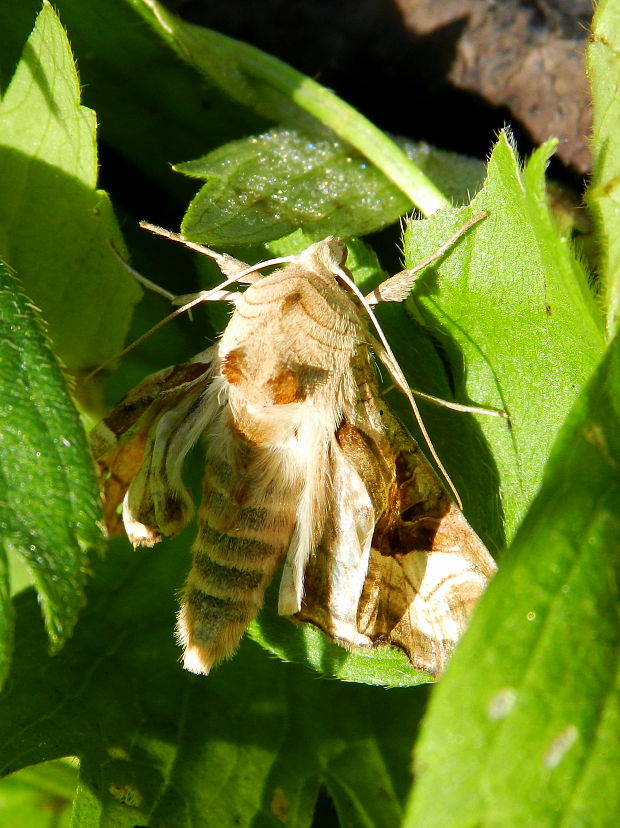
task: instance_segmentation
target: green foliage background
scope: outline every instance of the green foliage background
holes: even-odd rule
[[[594,172],[588,196],[600,261],[584,263],[547,205],[544,173],[554,142],[540,148],[522,167],[508,135],[500,135],[487,166],[437,150],[394,142],[326,89],[255,48],[181,22],[151,0],[60,0],[54,5],[0,0],[0,89],[0,530],[0,770],[0,822],[31,826],[246,826],[278,825],[426,826],[610,825],[620,809],[618,700],[620,493],[618,294],[620,3],[608,0],[598,6],[588,56],[594,108]],[[392,225],[415,207],[428,218],[406,223],[404,261],[413,267],[481,209],[488,216],[418,278],[405,305],[379,309],[380,318],[412,387],[447,398],[507,410],[511,423],[422,406],[433,441],[463,499],[466,515],[501,564],[450,666],[435,689],[396,652],[346,653],[317,632],[278,618],[271,595],[235,658],[204,679],[182,672],[173,638],[175,595],[188,569],[192,530],[152,550],[132,550],[125,539],[105,544],[98,528],[99,497],[74,394],[85,420],[96,420],[106,405],[85,374],[167,313],[165,300],[140,290],[118,256],[177,295],[215,283],[211,265],[135,230],[140,218],[181,226],[188,236],[252,261],[299,249],[329,233],[348,239],[351,270],[366,290],[398,266]],[[109,403],[153,370],[191,357],[225,325],[226,310],[216,307],[171,326],[124,359],[105,387]],[[104,142],[156,193],[150,216],[134,215],[127,194],[97,190],[97,140]],[[398,394],[389,399],[405,421],[410,417]]]

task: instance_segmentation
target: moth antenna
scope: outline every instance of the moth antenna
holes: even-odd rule
[[[193,307],[203,301],[202,294],[198,294],[194,300],[179,308],[160,321],[145,333],[120,352],[102,363],[95,369],[85,376],[84,381],[87,381],[91,379],[115,361],[121,358],[148,339],[154,333],[177,316]]]
[[[224,301],[232,304],[236,304],[242,292],[225,290],[218,290],[215,294],[205,297],[203,295],[203,301],[210,301],[217,302]],[[180,295],[173,298],[172,304],[180,306],[184,305],[200,294],[194,292],[193,293]],[[191,310],[189,313],[191,319]]]
[[[453,495],[458,506],[462,511],[463,505],[458,492],[445,467],[441,461],[433,445],[425,426],[411,390],[394,354],[370,305],[355,283],[342,268],[338,268],[338,274],[341,279],[353,292],[364,308],[376,331],[383,349],[384,353],[380,355],[392,377],[407,398],[425,443],[439,470]]]
[[[248,268],[247,263],[238,260],[227,254],[222,254],[212,250],[204,245],[190,241],[183,236],[160,226],[144,221],[139,222],[140,227],[158,235],[181,244],[188,248],[207,256],[214,260],[223,274],[230,277]]]
[[[140,283],[145,287],[153,292],[157,293],[171,302],[176,298],[174,294],[146,277],[130,265],[120,254],[112,240],[109,243],[112,250],[119,263]]]
[[[120,254],[111,239],[109,243],[115,256],[119,262],[133,277],[137,281],[149,290],[163,297],[173,304],[177,297],[171,292],[142,274],[130,265]],[[188,313],[190,320],[193,321],[193,316],[190,309]]]
[[[415,275],[443,256],[456,242],[462,236],[473,226],[488,216],[485,212],[480,212],[463,225],[431,254],[413,267],[402,271],[387,279],[366,295],[366,299],[369,305],[374,305],[384,301],[400,302],[408,297],[415,279]]]
[[[292,256],[279,257],[259,262],[253,265],[249,265],[227,254],[218,253],[204,245],[190,241],[182,235],[142,220],[140,226],[155,234],[179,243],[214,260],[224,275],[234,277],[233,281],[252,283],[261,277],[253,275],[264,268],[289,263],[296,257]],[[222,283],[217,289],[225,287],[227,283]]]
[[[161,320],[144,334],[139,337],[127,347],[117,354],[104,362],[85,377],[85,381],[89,380],[116,360],[124,356],[147,339],[166,324],[171,321],[176,317],[197,305],[212,298],[212,295],[216,294],[222,291],[230,285],[239,280],[238,276],[233,276],[208,291],[202,291],[196,294],[194,298]]]

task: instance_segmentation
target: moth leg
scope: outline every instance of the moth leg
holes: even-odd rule
[[[482,212],[471,218],[431,254],[413,267],[402,271],[389,278],[379,285],[364,297],[370,306],[382,302],[402,302],[407,298],[419,273],[439,259],[474,225],[486,217],[486,213]]]

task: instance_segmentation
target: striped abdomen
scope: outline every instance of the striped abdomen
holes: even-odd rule
[[[178,636],[185,649],[184,666],[193,672],[208,673],[214,663],[233,654],[245,630],[262,605],[265,591],[289,546],[296,517],[296,508],[301,481],[291,480],[289,450],[252,445],[237,433],[233,440],[223,436],[229,451],[221,451],[215,440],[209,450],[203,485],[203,499],[199,514],[199,532],[193,547],[193,565],[184,591],[178,624]],[[287,473],[283,473],[282,463],[287,463]]]

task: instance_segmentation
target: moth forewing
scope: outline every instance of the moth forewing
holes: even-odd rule
[[[123,523],[129,538],[134,545],[153,545],[164,535],[169,537],[181,529],[188,521],[193,510],[191,500],[182,483],[181,472],[183,458],[200,433],[187,437],[189,423],[185,415],[191,400],[196,401],[210,383],[214,347],[199,354],[190,362],[164,369],[149,376],[127,394],[110,414],[90,432],[89,439],[92,453],[97,460],[103,493],[105,522],[110,535],[115,536],[118,522],[117,506],[123,502]],[[182,454],[177,454],[170,448],[173,442],[182,444]]]
[[[374,373],[367,361],[361,360],[355,365],[358,388],[365,390],[355,412],[351,412],[337,431],[337,465],[343,470],[337,495],[349,508],[335,510],[330,528],[331,537],[319,544],[306,572],[306,587],[300,619],[314,623],[343,645],[374,647],[391,643],[405,651],[414,667],[436,676],[441,672],[495,566],[486,549],[447,494],[432,467],[380,398]],[[359,495],[360,484],[372,503],[372,533],[367,541],[365,515]],[[362,576],[362,589],[358,589],[359,574],[350,563],[357,559]],[[352,519],[359,538],[357,545],[351,531]],[[347,537],[345,546],[338,540]]]
[[[372,338],[362,307],[365,303],[343,268],[347,248],[331,237],[290,258],[283,268],[253,281],[236,299],[234,312],[218,344],[209,352],[208,365],[199,377],[186,382],[167,379],[150,383],[151,397],[138,425],[147,436],[142,462],[125,498],[125,523],[137,544],[175,532],[189,517],[180,466],[189,446],[202,434],[207,448],[198,533],[193,549],[193,565],[183,593],[177,628],[187,670],[207,674],[214,663],[233,654],[245,629],[262,605],[265,589],[283,561],[278,612],[312,622],[346,647],[393,645],[403,648],[416,668],[439,674],[495,564],[448,495],[414,440],[401,427],[381,399],[371,355]],[[105,422],[123,422],[123,403]],[[246,275],[262,268],[258,265],[239,271]]]

